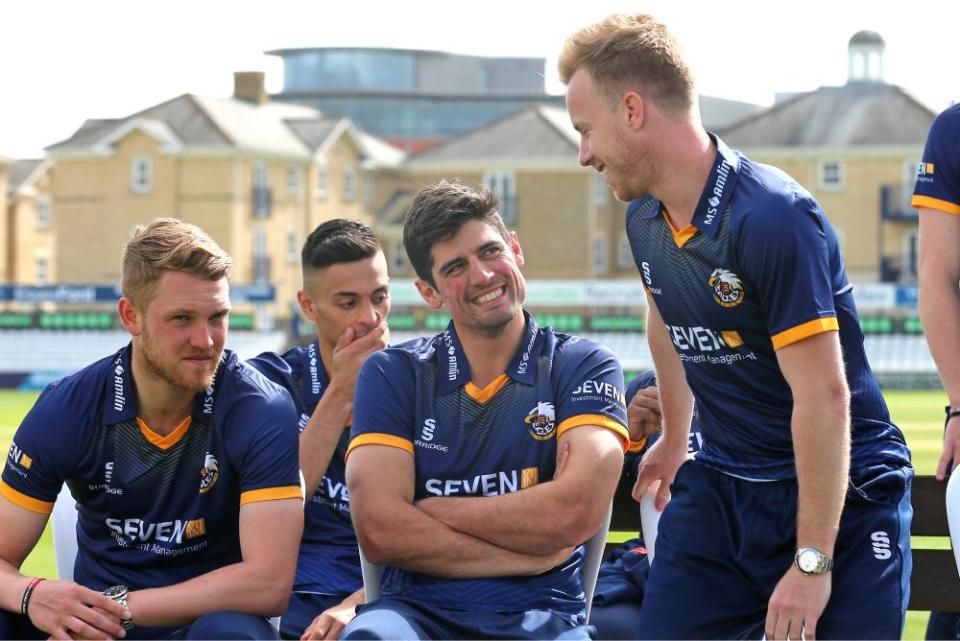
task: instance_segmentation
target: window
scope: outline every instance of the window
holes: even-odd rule
[[[843,165],[841,161],[832,160],[830,161],[821,161],[819,165],[818,178],[819,189],[829,191],[838,191],[843,189],[844,176]]]
[[[364,175],[363,184],[364,182],[364,204],[368,206],[372,203],[375,193],[374,177],[372,172],[368,171]]]
[[[318,199],[323,199],[327,197],[328,189],[328,170],[326,164],[324,163],[317,166],[316,174],[315,197]]]
[[[405,274],[407,270],[407,258],[402,240],[392,240],[389,245],[388,265],[390,274],[397,274],[395,275]]]
[[[617,267],[621,270],[627,270],[634,267],[635,263],[629,239],[625,234],[622,234],[618,240],[617,253]]]
[[[52,222],[52,213],[51,204],[49,198],[45,196],[41,196],[37,200],[35,205],[36,227],[39,230],[49,229]]]
[[[350,167],[345,170],[343,176],[343,202],[353,202],[356,198],[356,172],[354,168]]]
[[[299,194],[300,190],[300,168],[294,165],[289,165],[287,168],[287,191],[288,195],[295,196]]]
[[[490,171],[485,174],[483,182],[491,191],[497,195],[501,203],[500,214],[505,224],[509,226],[515,226],[517,223],[517,208],[516,199],[515,178],[513,172],[503,171]]]
[[[601,236],[597,236],[594,240],[593,267],[594,274],[604,274],[608,272],[609,266],[608,241],[606,237]]]
[[[37,256],[35,260],[35,285],[44,285],[49,283],[49,259],[45,256]]]
[[[595,173],[593,175],[594,199],[594,204],[598,206],[606,205],[609,199],[609,189],[606,183],[605,177],[603,174]]]
[[[271,193],[268,186],[268,172],[266,163],[261,160],[255,160],[252,166],[252,192],[251,196],[252,204],[252,215],[256,218],[266,218],[270,216],[272,205],[272,200]]]
[[[293,231],[287,233],[286,253],[288,262],[295,263],[299,261],[300,257],[300,250],[297,233]]]
[[[146,194],[151,192],[152,188],[152,161],[150,157],[144,156],[138,156],[133,159],[131,165],[131,188],[134,193],[141,194]]]
[[[253,162],[252,175],[253,185],[254,189],[266,189],[268,184],[268,176],[266,162],[259,160]]]
[[[267,233],[265,229],[259,228],[254,228],[252,236],[252,281],[257,282],[270,281],[270,263],[267,248]]]

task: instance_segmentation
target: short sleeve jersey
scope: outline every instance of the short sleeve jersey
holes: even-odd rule
[[[516,492],[551,479],[555,470],[558,437],[571,429],[591,424],[612,430],[626,447],[628,441],[621,369],[613,355],[601,345],[539,327],[528,314],[524,337],[506,372],[481,390],[472,383],[469,365],[452,322],[444,333],[373,354],[363,365],[358,378],[350,450],[372,444],[398,447],[415,457],[415,500],[435,496],[490,496]],[[388,567],[383,574],[383,596],[403,596],[425,605],[482,611],[520,611],[545,608],[571,617],[583,612],[584,602],[580,569],[583,553],[582,546],[563,564],[539,576],[480,579],[445,579]]]
[[[625,398],[628,408],[634,396],[641,390],[657,385],[655,370],[644,370],[639,373],[626,384]],[[660,431],[640,441],[631,441],[630,450],[632,457],[625,460],[624,473],[636,474],[636,465],[648,449],[659,437]],[[692,417],[688,441],[688,454],[696,454],[701,449],[702,437],[696,407]]]
[[[660,202],[650,196],[631,202],[627,211],[627,233],[646,291],[660,313],[695,397],[704,444],[696,459],[724,473],[755,480],[772,480],[796,477],[791,432],[792,393],[777,363],[776,351],[822,332],[838,331],[851,395],[852,467],[910,464],[903,434],[890,421],[886,405],[866,359],[859,322],[836,237],[820,207],[809,193],[779,169],[753,162],[713,137],[718,149],[715,161],[689,227],[676,230]]]
[[[171,585],[242,560],[239,537],[239,510],[243,503],[300,497],[295,407],[290,395],[225,350],[213,384],[199,395],[190,415],[169,436],[156,435],[137,415],[136,395],[131,376],[131,346],[47,387],[18,428],[0,482],[0,494],[23,509],[49,514],[64,481],[77,501],[79,546],[74,575],[76,582],[99,591],[116,583],[139,589]]]
[[[911,205],[917,208],[928,208],[960,216],[960,103],[945,110],[935,119],[928,136],[921,164],[918,169],[917,178]]]
[[[345,458],[349,440],[349,429],[346,425],[324,476],[314,494],[306,502],[304,531],[299,551],[294,591],[343,596],[350,594],[363,586],[357,540],[351,521],[349,498],[345,480]],[[320,355],[318,340],[305,347],[296,347],[281,355],[267,352],[247,362],[271,380],[288,390],[296,402],[299,415],[299,430],[303,430],[329,384],[329,379]]]

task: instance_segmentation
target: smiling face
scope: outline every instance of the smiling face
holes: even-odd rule
[[[134,337],[134,358],[142,362],[148,375],[174,388],[195,393],[204,390],[211,385],[222,355],[227,335],[229,309],[229,286],[226,278],[211,280],[176,271],[165,271],[157,282],[155,291],[144,309],[137,308],[127,299],[121,300],[121,316]]]
[[[305,314],[316,326],[322,353],[330,352],[348,327],[353,327],[355,338],[366,334],[385,321],[390,309],[388,268],[382,251],[378,251],[373,256],[359,260],[334,264],[310,271],[306,279],[304,291],[298,292],[298,300]]]
[[[508,241],[492,226],[476,218],[463,224],[455,235],[447,240],[435,243],[431,249],[433,263],[432,274],[435,286],[423,280],[417,280],[417,286],[424,298],[434,310],[446,306],[460,334],[471,330],[486,337],[500,334],[513,321],[523,322],[522,303],[526,295],[526,283],[520,269],[525,261],[515,234],[511,233]]]
[[[637,110],[643,107],[642,97],[635,93],[625,94],[614,104],[594,82],[588,71],[581,68],[574,73],[568,85],[566,100],[568,112],[574,127],[580,134],[579,162],[583,166],[588,166],[605,175],[607,184],[619,201],[625,202],[650,194],[654,178],[654,163],[651,149],[642,143],[642,136],[628,124],[630,117],[637,118]]]

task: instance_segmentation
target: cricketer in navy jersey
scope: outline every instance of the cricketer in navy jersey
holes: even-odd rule
[[[242,560],[238,527],[239,506],[249,503],[300,497],[294,406],[288,394],[226,350],[211,386],[198,396],[192,412],[174,432],[161,438],[137,417],[137,398],[131,377],[130,346],[47,387],[17,430],[0,483],[0,494],[18,506],[48,515],[64,481],[77,501],[79,546],[73,580],[98,591],[118,583],[136,590],[175,584]],[[170,630],[153,628],[154,637]]]
[[[705,568],[698,576],[703,590],[722,583],[729,587],[713,609],[685,619],[681,634],[697,637],[761,634],[765,603],[748,595],[759,585],[773,594],[797,544],[795,531],[782,528],[761,506],[778,505],[792,524],[798,512],[793,423],[794,397],[775,352],[824,332],[838,332],[850,399],[850,441],[849,486],[833,553],[833,592],[817,624],[818,634],[839,638],[895,636],[902,627],[909,592],[910,455],[901,432],[892,422],[865,355],[857,314],[835,235],[814,199],[781,171],[752,162],[711,136],[717,147],[715,162],[690,226],[677,231],[658,202],[651,196],[629,203],[627,231],[644,284],[683,367],[695,400],[704,443],[693,464],[682,465],[670,488],[673,494],[660,522],[661,533],[636,632],[642,639],[674,635],[680,611],[666,606],[671,595],[690,586],[689,576],[701,555],[730,554],[755,576],[740,587],[725,573],[710,579]],[[743,537],[767,531],[766,544],[779,551],[760,563],[750,551],[759,545]],[[733,510],[733,520],[716,517],[709,498],[716,496]],[[853,596],[853,585],[872,585],[873,604]],[[700,532],[726,532],[705,549]],[[884,555],[876,554],[871,536],[887,541]]]
[[[748,479],[773,480],[795,477],[791,423],[793,396],[777,362],[776,351],[822,332],[839,331],[851,401],[851,468],[910,465],[910,456],[901,431],[892,424],[882,395],[867,361],[851,286],[846,276],[836,237],[819,206],[805,190],[776,168],[753,163],[712,135],[717,151],[708,190],[704,191],[690,227],[677,231],[666,218],[661,203],[651,196],[630,202],[627,213],[627,233],[646,290],[663,320],[695,396],[705,442],[696,460],[721,472]]]
[[[493,496],[519,491],[553,478],[557,452],[557,438],[580,425],[602,425],[627,440],[622,374],[610,351],[591,342],[539,327],[528,313],[526,332],[514,360],[503,375],[483,391],[470,383],[470,370],[453,325],[438,336],[376,353],[363,365],[358,382],[350,450],[367,445],[386,445],[404,450],[414,457],[416,472],[414,500],[436,496]],[[585,608],[579,571],[583,549],[579,546],[566,562],[546,574],[529,577],[445,579],[388,566],[383,577],[383,597],[402,597],[430,605],[478,611],[511,611],[546,609],[575,620]]]
[[[315,492],[306,502],[304,534],[300,546],[294,592],[306,592],[345,597],[363,586],[356,536],[351,523],[349,497],[345,477],[345,458],[350,435],[348,424],[344,429],[324,476]],[[330,382],[320,354],[318,340],[305,347],[296,347],[280,355],[268,352],[247,361],[268,378],[289,390],[297,404],[299,415],[299,429],[303,430]]]

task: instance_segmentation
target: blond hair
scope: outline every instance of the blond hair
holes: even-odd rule
[[[121,293],[141,308],[145,308],[155,293],[157,284],[165,271],[184,272],[204,279],[215,280],[227,277],[232,266],[232,259],[209,235],[197,226],[171,218],[157,218],[148,224],[137,226],[131,239],[124,247],[121,268]]]
[[[670,114],[680,115],[692,109],[696,102],[694,80],[679,43],[664,25],[647,14],[616,14],[579,30],[566,39],[558,64],[561,79],[566,85],[578,69],[586,70],[597,87],[612,100],[618,100],[622,92],[628,89],[639,90]]]

